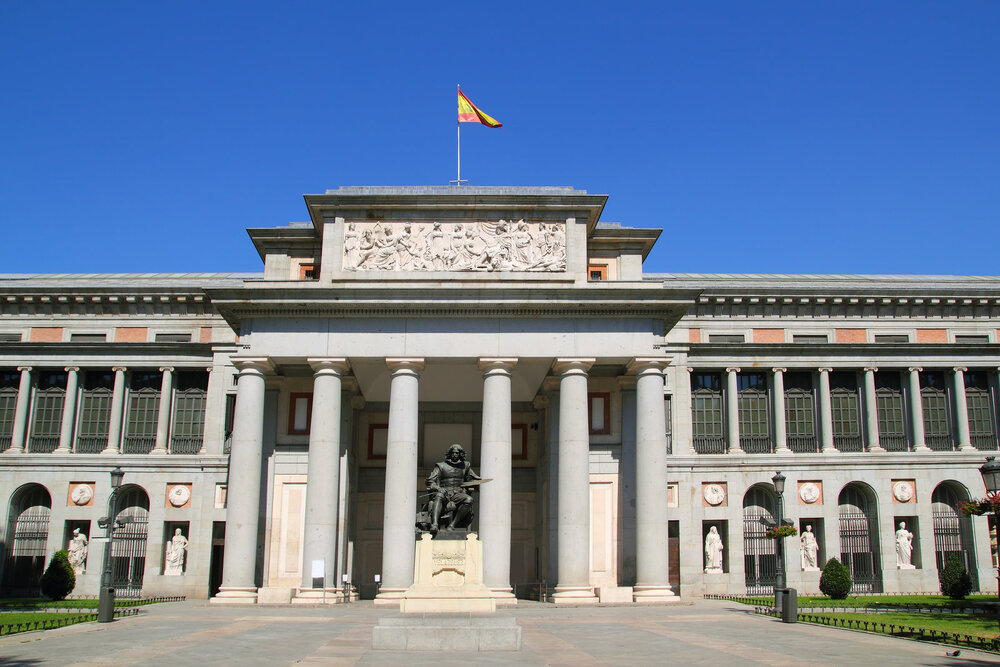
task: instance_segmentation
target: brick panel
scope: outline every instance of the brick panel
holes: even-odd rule
[[[689,331],[689,343],[701,343],[701,328],[690,328]]]
[[[769,329],[753,329],[753,343],[785,343],[785,329]]]
[[[115,329],[115,342],[146,342],[148,337],[148,329],[144,327],[119,327]]]
[[[63,339],[63,327],[32,327],[30,334],[30,342],[61,342]]]
[[[201,327],[200,334],[200,342],[204,343],[208,343],[212,342],[212,327]]]
[[[867,329],[835,329],[835,341],[839,343],[865,343],[867,340]]]
[[[918,343],[944,343],[948,342],[947,335],[947,331],[944,329],[916,329],[916,339]]]

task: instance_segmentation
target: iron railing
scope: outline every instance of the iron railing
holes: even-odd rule
[[[979,450],[998,450],[998,441],[996,435],[992,434],[972,434],[970,437],[972,445]],[[0,447],[2,447],[2,443],[0,443]]]
[[[889,435],[885,434],[880,434],[879,439],[880,445],[888,452],[906,452],[910,450],[910,446],[906,435],[902,434]]]
[[[170,454],[197,454],[201,451],[203,439],[202,436],[172,436],[170,444]]]
[[[927,447],[934,451],[953,451],[955,448],[955,444],[950,434],[944,434],[940,435],[925,435],[925,443]]]
[[[740,446],[745,453],[752,454],[768,454],[774,452],[774,446],[769,435],[740,435]]]
[[[817,453],[819,450],[818,439],[814,436],[787,436],[786,440],[789,449],[796,453]]]
[[[121,453],[126,454],[147,454],[151,452],[155,445],[155,436],[138,436],[126,435],[123,441]]]
[[[863,438],[859,435],[834,435],[834,446],[838,451],[845,452],[864,452]]]
[[[76,453],[89,454],[100,453],[104,451],[108,442],[108,435],[100,436],[78,436],[76,441],[74,450]]]
[[[9,435],[0,435],[0,451],[5,451],[11,447],[12,441],[12,435],[8,434]]]
[[[29,440],[28,449],[29,453],[51,453],[58,447],[59,439],[59,435],[51,436],[32,435]]]
[[[725,454],[727,451],[726,439],[722,436],[696,436],[693,437],[693,447],[698,454]]]
[[[841,546],[841,559],[850,571],[852,583],[851,594],[879,593],[882,588],[881,569],[873,553],[873,542],[870,517],[864,512],[853,510],[846,510],[842,507],[839,516],[839,530]]]

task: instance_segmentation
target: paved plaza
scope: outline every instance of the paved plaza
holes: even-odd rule
[[[676,664],[687,665],[753,664],[772,665],[959,665],[1000,664],[1000,656],[963,649],[960,657],[946,657],[949,647],[804,624],[783,625],[774,619],[756,616],[740,605],[723,601],[698,600],[666,607],[600,607],[566,608],[527,602],[510,612],[523,628],[523,648],[520,652],[456,654],[372,651],[371,632],[379,617],[390,613],[367,602],[324,608],[282,607],[221,607],[198,601],[152,605],[142,609],[143,614],[107,625],[85,624],[57,630],[0,638],[0,665],[290,665],[294,664],[367,665],[467,665],[475,664],[628,665]]]

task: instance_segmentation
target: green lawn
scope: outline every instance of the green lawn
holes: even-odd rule
[[[56,619],[64,619],[68,617],[79,616],[84,614],[70,614],[55,612],[56,613],[33,612],[0,612],[0,625],[34,622],[38,622]]]
[[[861,607],[870,608],[887,607],[903,605],[920,605],[926,607],[936,607],[965,608],[973,606],[980,602],[997,602],[997,597],[990,595],[977,595],[969,596],[963,600],[954,600],[942,595],[881,595],[877,596],[850,596],[843,600],[834,600],[825,596],[802,596],[798,598],[799,609],[808,608],[837,607]],[[755,596],[744,599],[748,604],[759,605],[772,605],[775,598],[768,596]]]
[[[54,601],[44,598],[0,598],[0,610],[7,608],[33,608],[58,609],[62,608],[77,609],[97,609],[99,600],[95,599],[69,599],[58,601]],[[115,599],[115,608],[139,606],[158,602],[158,600]]]
[[[976,615],[952,614],[941,615],[933,614],[918,614],[889,612],[879,613],[818,613],[803,609],[800,613],[826,618],[849,619],[856,621],[868,622],[872,630],[890,632],[890,625],[895,625],[897,634],[910,627],[988,638],[998,638],[998,624],[996,618]]]

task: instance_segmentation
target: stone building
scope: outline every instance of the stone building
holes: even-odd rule
[[[7,593],[31,590],[51,552],[67,547],[76,529],[90,538],[76,593],[96,595],[105,545],[97,520],[106,515],[112,467],[125,472],[111,557],[118,594],[212,596],[219,602],[337,601],[344,576],[361,595],[392,605],[413,577],[414,520],[427,474],[451,443],[462,443],[482,477],[474,526],[484,544],[485,581],[501,604],[539,595],[558,603],[654,601],[710,593],[766,592],[774,586],[775,548],[762,523],[778,514],[771,476],[785,473],[784,517],[816,538],[818,566],[835,555],[851,568],[857,592],[935,591],[942,562],[951,553],[963,558],[981,589],[992,590],[994,573],[987,517],[960,518],[954,505],[984,493],[978,467],[997,447],[1000,279],[983,277],[687,274],[644,274],[642,264],[661,231],[599,222],[607,197],[569,188],[345,187],[305,197],[310,222],[247,231],[265,266],[260,274],[4,275],[0,280],[0,496],[8,506],[0,580]],[[815,593],[820,573],[799,558],[799,538],[786,539],[789,585]],[[167,549],[179,528],[187,552],[168,567]],[[912,552],[897,562],[898,524],[912,537]],[[711,531],[722,540],[709,565],[704,544]]]

